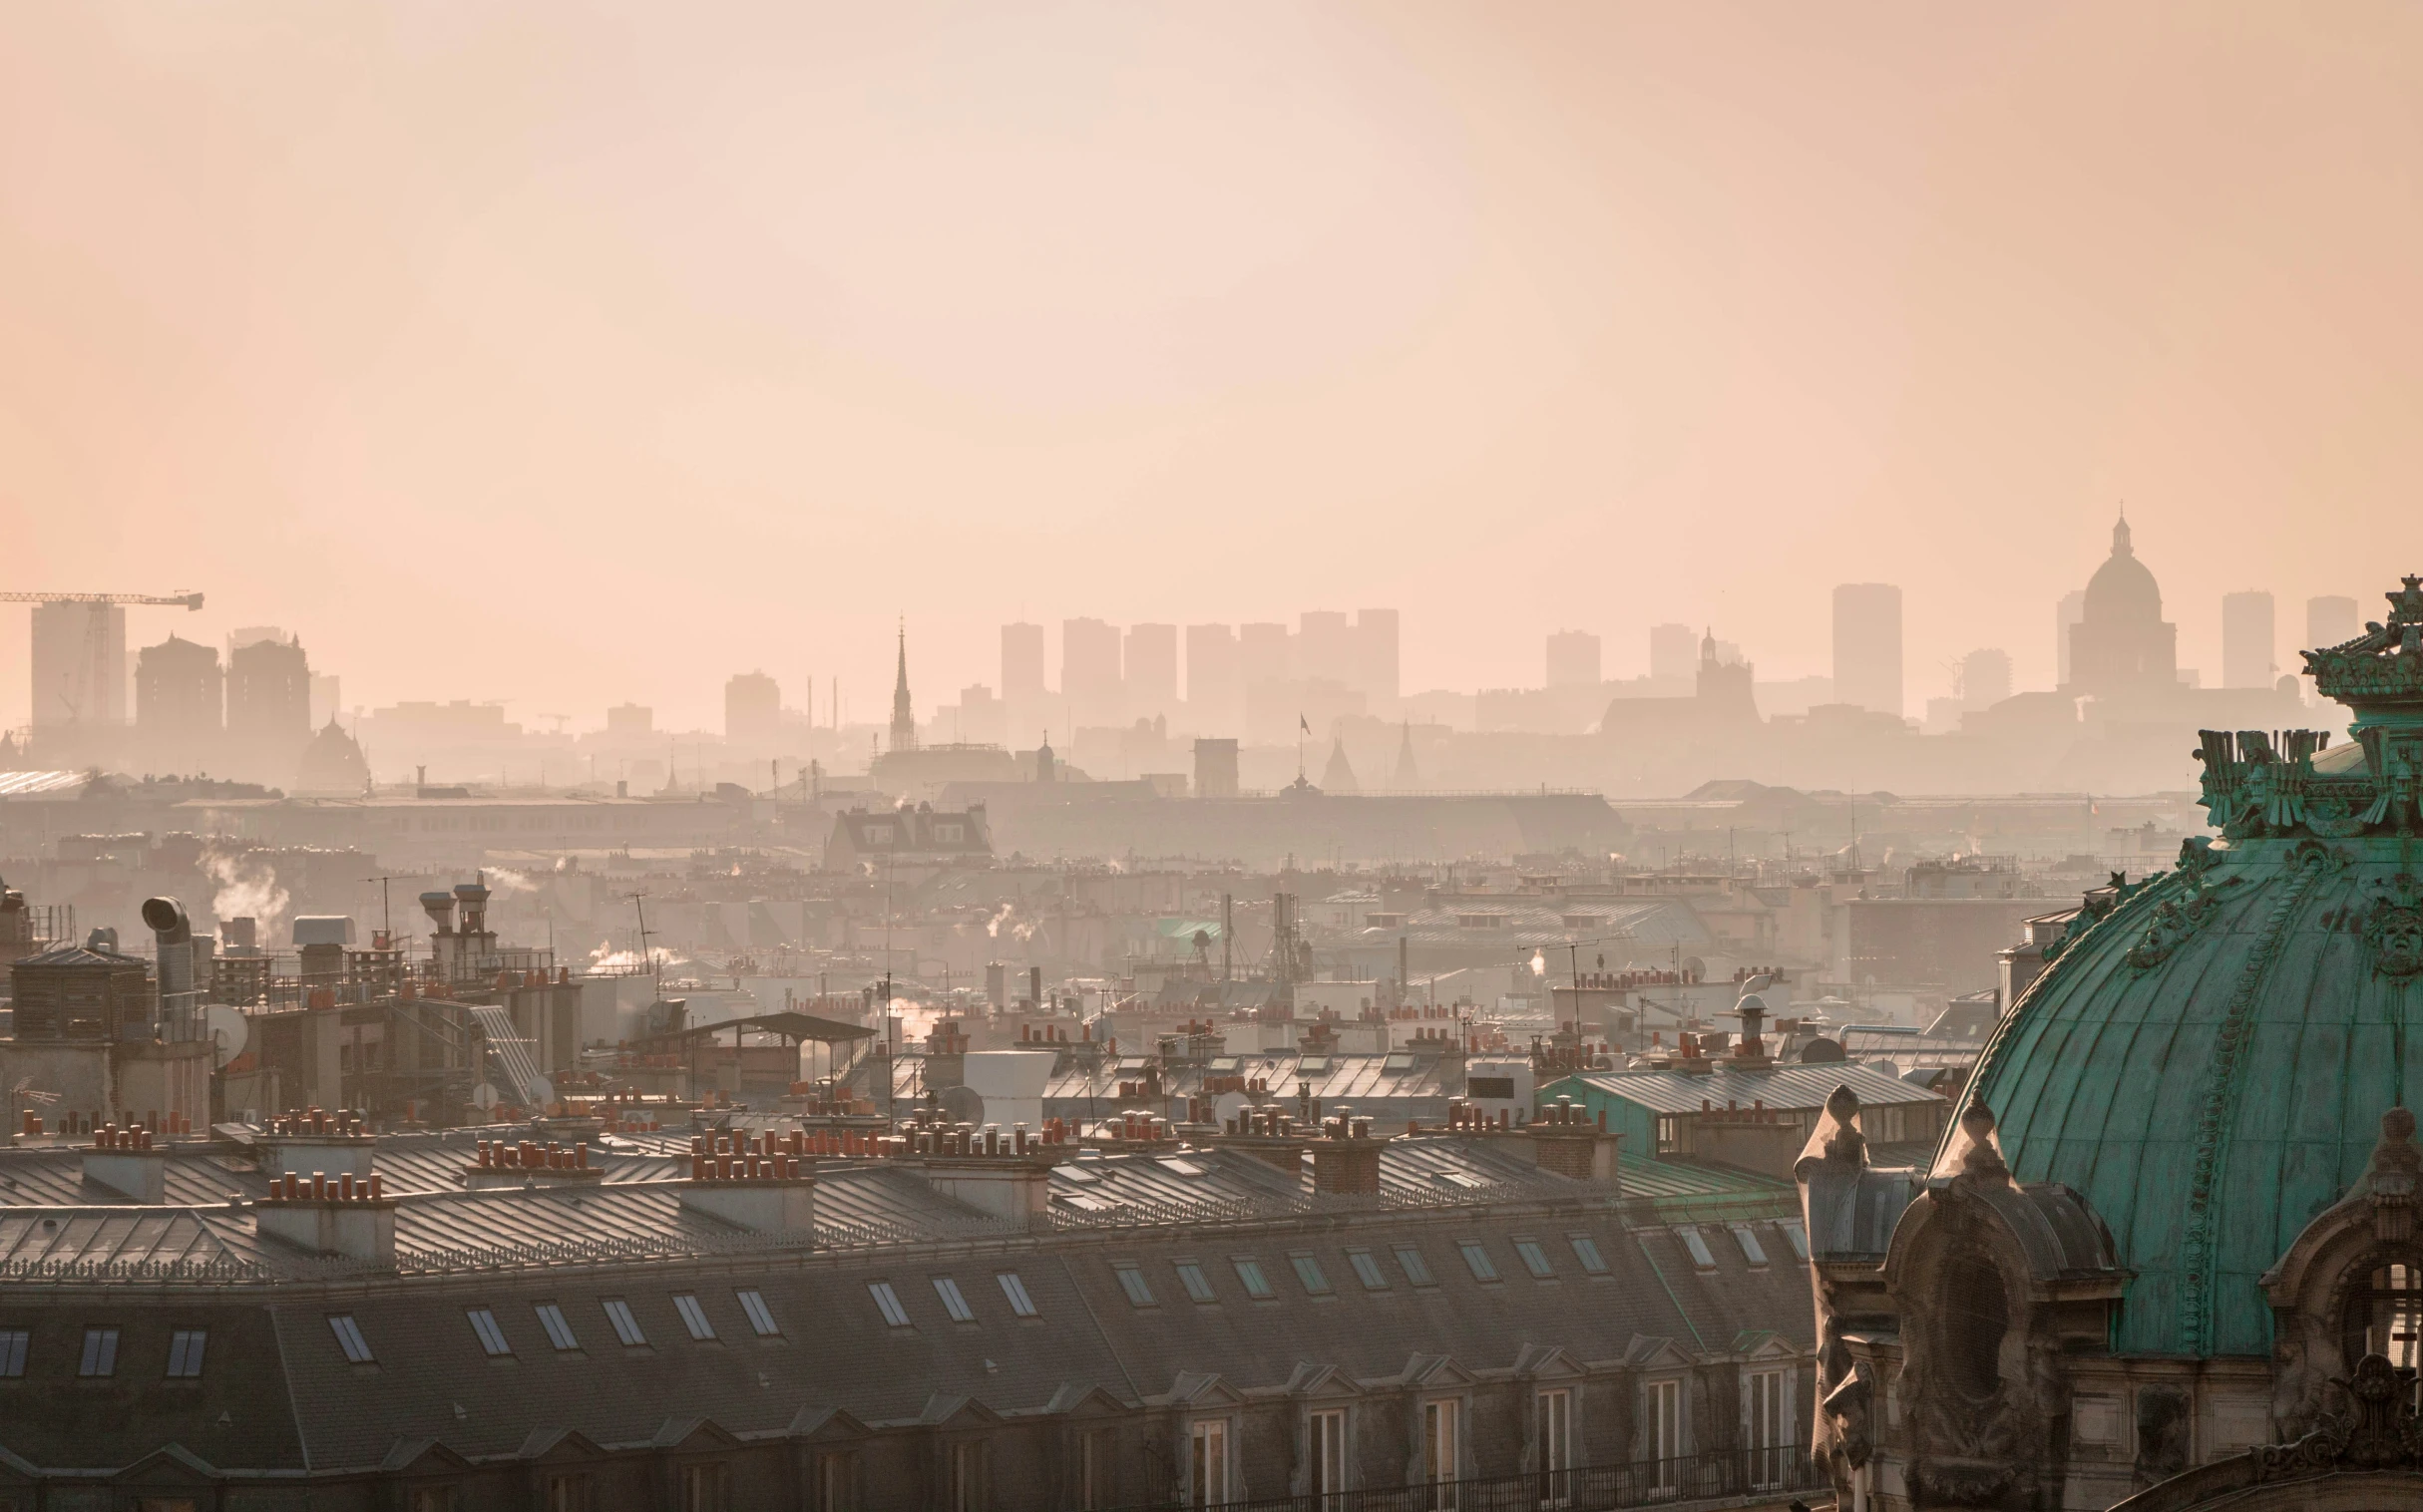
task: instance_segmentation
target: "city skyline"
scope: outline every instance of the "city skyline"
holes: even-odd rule
[[[1663,632],[1687,632],[1694,662],[1701,634],[1724,626],[1670,623],[1637,626],[1629,636],[1561,625],[1534,642],[1529,670],[1508,667],[1505,679],[1455,687],[1407,681],[1398,659],[1404,619],[1399,610],[1378,608],[1356,613],[1388,615],[1387,688],[1354,667],[1295,649],[1309,623],[1337,621],[1341,633],[1353,634],[1355,614],[1309,609],[1276,621],[1112,622],[1081,614],[1054,622],[1012,621],[995,627],[1000,647],[991,667],[959,681],[924,670],[966,661],[965,647],[917,645],[919,669],[911,684],[919,720],[945,718],[963,692],[981,688],[1010,703],[1055,708],[1062,727],[1111,725],[1182,707],[1212,719],[1189,727],[1209,732],[1242,733],[1245,688],[1266,681],[1335,681],[1386,700],[1418,695],[1463,695],[1572,686],[1579,678],[1555,670],[1561,653],[1569,670],[1586,654],[1604,686],[1689,675],[1660,667],[1656,639]],[[1834,624],[1817,653],[1817,670],[1796,670],[1812,660],[1806,635],[1796,656],[1769,657],[1759,648],[1719,634],[1720,654],[1741,656],[1760,668],[1762,684],[1826,685],[1825,699],[1897,714],[1923,724],[1928,704],[1982,707],[1976,689],[1963,687],[1969,658],[1980,653],[2003,658],[1988,679],[2002,694],[2060,687],[2050,644],[2039,658],[2001,644],[1904,648],[1910,641],[1896,583],[1834,584]],[[770,673],[763,662],[721,673],[700,672],[712,682],[711,697],[685,685],[667,699],[625,692],[607,706],[576,712],[528,715],[534,696],[448,694],[353,700],[329,709],[315,686],[313,726],[340,712],[349,725],[376,709],[408,704],[461,703],[504,706],[518,719],[555,720],[562,729],[605,730],[610,709],[633,704],[649,710],[660,732],[701,733],[730,727],[731,684],[762,679],[772,687],[752,696],[752,725],[770,729],[775,709],[819,727],[880,727],[893,721],[888,681],[877,705],[851,705],[845,690],[837,701],[834,674],[811,667]],[[2352,634],[2368,610],[2352,595],[2325,594],[2291,605],[2264,588],[2223,591],[2215,607],[2211,667],[2181,659],[2181,675],[2207,687],[2260,687],[2292,669],[2296,651]],[[1896,630],[1891,656],[1899,670],[1901,701],[1885,710],[1876,687],[1843,692],[1837,677],[1843,594],[1882,592],[1881,612]],[[137,716],[141,652],[164,650],[172,640],[191,647],[200,633],[180,612],[154,640],[135,623],[124,627],[127,686],[118,705],[118,722],[132,724]],[[1204,632],[1229,632],[1208,707],[1197,687],[1197,665],[1216,644],[1201,643]],[[1279,632],[1278,663],[1256,662],[1250,645],[1240,654],[1236,639],[1255,630]],[[2271,677],[2247,681],[2260,622],[2271,626]],[[252,624],[223,636],[230,655],[238,644],[290,632]],[[1075,630],[1087,631],[1075,684],[1070,682],[1066,641]],[[1134,671],[1138,630],[1161,637],[1148,646],[1142,682]],[[56,710],[47,718],[0,719],[0,730],[68,721]],[[2186,627],[2195,618],[2174,596],[2164,611]],[[2049,672],[2035,682],[2016,671],[2035,661]],[[2311,634],[2316,613],[2333,629],[2321,640]],[[314,682],[343,676],[314,661]]]
[[[1837,581],[1899,583],[1909,647],[2005,647],[2022,687],[2051,682],[2047,605],[2082,583],[2121,505],[2175,593],[2183,663],[2219,675],[2221,590],[2362,594],[2423,462],[2396,396],[2416,378],[2409,171],[2378,148],[2405,132],[2397,40],[2269,14],[2180,52],[2164,29],[2079,5],[1861,29],[1859,45],[1749,8],[1648,12],[1224,14],[1038,12],[1010,51],[986,18],[862,17],[810,48],[811,21],[770,10],[702,29],[640,14],[622,29],[393,10],[268,29],[252,13],[21,12],[0,55],[0,140],[43,147],[12,161],[0,279],[12,291],[0,428],[11,588],[206,591],[193,633],[274,618],[348,679],[348,703],[502,696],[533,717],[636,699],[705,724],[730,670],[829,678],[879,709],[891,670],[882,628],[907,611],[937,689],[988,678],[1000,622],[1275,620],[1320,603],[1400,606],[1408,687],[1526,683],[1547,632],[1594,629],[1622,674],[1641,625],[1716,622],[1772,676],[1823,673],[1825,596]],[[24,717],[23,619],[0,615],[0,710]],[[854,568],[925,545],[917,582]],[[1917,652],[1909,702],[1945,691],[1941,667]],[[531,47],[554,60],[543,89],[518,70]]]

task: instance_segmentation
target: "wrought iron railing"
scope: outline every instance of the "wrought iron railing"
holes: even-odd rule
[[[1798,1492],[1827,1489],[1824,1474],[1812,1462],[1805,1446],[1795,1444],[1752,1450],[1726,1450],[1685,1457],[1582,1466],[1567,1469],[1215,1502],[1191,1501],[1178,1492],[1161,1501],[1128,1504],[1117,1512],[1163,1512],[1174,1506],[1208,1512],[1589,1512],[1718,1501],[1753,1500],[1771,1495],[1781,1500]]]

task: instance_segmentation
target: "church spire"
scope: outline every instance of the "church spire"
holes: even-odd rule
[[[2133,556],[2133,550],[2130,530],[2126,519],[2124,505],[2113,531],[2112,555],[2116,557],[2126,557]]]
[[[891,727],[891,749],[896,751],[913,750],[917,743],[916,727],[906,665],[905,634],[905,616],[899,626],[898,658]]]

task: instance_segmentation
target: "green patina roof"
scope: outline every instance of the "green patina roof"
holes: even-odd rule
[[[2307,658],[2324,690],[2354,704],[2361,761],[2340,758],[2303,732],[2205,734],[2206,804],[2226,838],[2186,847],[2181,869],[2123,893],[2099,922],[2086,915],[1988,1046],[1972,1086],[1994,1112],[2005,1157],[2021,1182],[2059,1182],[2080,1191],[2110,1229],[2124,1265],[2132,1270],[2115,1343],[2121,1353],[2268,1355],[2272,1321],[2258,1281],[2304,1227],[2363,1171],[2388,1107],[2423,1104],[2423,594],[2410,577],[2387,626]]]

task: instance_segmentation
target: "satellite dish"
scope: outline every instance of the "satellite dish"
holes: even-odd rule
[[[492,1085],[486,1082],[481,1082],[474,1087],[470,1095],[471,1102],[484,1111],[493,1109],[500,1100],[498,1092]]]
[[[1242,1110],[1250,1105],[1250,1099],[1242,1092],[1230,1091],[1218,1095],[1214,1100],[1214,1122],[1224,1128],[1228,1125],[1229,1120],[1239,1116]]]
[[[248,1048],[251,1019],[237,1007],[225,1004],[204,1004],[203,1009],[205,1035],[213,1042],[214,1068],[222,1068]]]
[[[1696,976],[1706,976],[1706,966],[1704,960],[1696,955],[1685,957],[1681,963],[1682,970]]]
[[[551,1080],[544,1076],[538,1076],[532,1085],[531,1090],[536,1098],[538,1108],[543,1109],[557,1100]]]
[[[945,1116],[954,1122],[962,1122],[981,1127],[985,1121],[985,1101],[982,1095],[964,1085],[942,1089],[939,1100]]]

